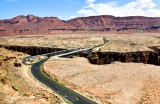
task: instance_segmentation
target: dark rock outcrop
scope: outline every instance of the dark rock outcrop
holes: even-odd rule
[[[15,59],[14,66],[15,67],[21,67],[22,65],[20,60]]]
[[[34,55],[39,55],[52,52],[63,50],[63,49],[58,48],[44,47],[30,46],[0,46],[3,47],[9,50],[12,50],[25,53],[29,54],[33,56]]]
[[[156,51],[148,51],[132,52],[121,53],[117,52],[103,52],[83,53],[84,52],[77,54],[79,55],[75,54],[71,55],[72,56],[76,55],[77,56],[84,57],[88,58],[90,63],[95,64],[101,65],[104,64],[109,64],[115,61],[123,62],[125,63],[130,62],[143,63],[147,64],[160,65],[160,48],[156,47],[149,47]],[[14,50],[20,52],[26,53],[32,55],[37,55],[49,53],[57,51],[64,50],[64,49],[57,48],[45,47],[28,46],[0,46],[10,50]]]
[[[125,62],[131,62],[142,63],[149,64],[160,65],[160,50],[157,49],[155,52],[150,51],[138,52],[129,52],[125,53],[113,52],[94,52],[90,58],[89,56],[89,59],[90,63],[94,64],[98,64],[100,65],[105,64],[109,64],[115,61],[123,62],[127,63]]]
[[[41,18],[43,17],[37,17],[32,15],[29,15],[25,16],[18,16],[12,19],[0,20],[0,35],[5,35],[24,34],[50,34],[61,33],[66,32],[64,33],[77,32],[102,32],[132,32],[130,31],[139,32],[160,32],[160,18],[158,17],[145,17],[139,16],[121,17],[117,17],[105,15],[101,16],[97,16],[83,17],[75,18],[67,21],[61,20],[56,17],[47,17]]]

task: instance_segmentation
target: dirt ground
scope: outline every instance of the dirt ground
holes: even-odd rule
[[[38,46],[45,47],[62,48],[66,48],[64,49],[73,48],[77,48],[77,47],[81,48],[94,46],[100,44],[104,43],[103,42],[102,37],[98,36],[92,37],[93,36],[82,35],[82,36],[79,34],[75,35],[70,34],[66,35],[68,34],[64,35],[54,35],[32,36],[28,35],[30,36],[12,36],[0,37],[0,44],[3,45],[10,45],[27,46]]]
[[[51,76],[58,80],[62,83],[71,88],[72,88],[86,96],[101,104],[160,104],[160,66],[157,66],[139,63],[123,63],[115,62],[111,64],[107,65],[93,65],[89,63],[87,59],[83,58],[79,58],[67,59],[58,58],[56,59],[51,59],[50,61],[46,62],[44,67],[46,72]],[[92,51],[109,52],[123,52],[146,51],[154,51],[147,47],[154,46],[160,46],[160,33],[145,33],[123,34],[117,34],[107,33],[105,34],[72,34],[46,35],[34,35],[10,36],[6,36],[0,37],[0,45],[33,46],[60,48],[68,49],[71,48],[80,48],[89,47],[101,44],[103,44],[103,38],[106,37],[109,42],[103,46],[95,49]],[[37,83],[28,75],[27,67],[22,65],[23,67],[9,70],[10,64],[15,58],[22,58],[23,55],[18,55],[11,53],[14,51],[7,51],[7,55],[4,49],[0,51],[0,63],[1,67],[0,72],[1,79],[0,88],[0,98],[4,98],[1,101],[5,103],[14,103],[18,104],[27,102],[32,102],[28,104],[41,103],[63,103],[54,93],[48,93],[48,90],[44,89],[44,87]],[[3,61],[6,56],[13,58],[5,62]],[[31,88],[32,90],[27,91]],[[13,66],[13,64],[10,65]]]
[[[124,34],[117,34],[108,33],[104,34],[68,34],[50,35],[33,35],[13,36],[6,36],[0,37],[0,45],[10,45],[29,46],[35,46],[59,48],[66,48],[64,49],[73,48],[80,48],[89,47],[97,45],[102,44],[104,43],[103,39],[105,36],[108,41],[109,39],[109,43],[108,43],[102,47],[94,50],[96,51],[100,51],[104,52],[113,51],[117,52],[142,51],[148,51],[152,50],[147,47],[150,46],[160,46],[160,34],[158,33],[142,33]]]
[[[15,59],[19,60],[23,59],[21,58],[27,55],[26,54],[12,51],[5,50],[7,49],[0,48],[0,104],[61,104],[63,103],[61,99],[56,95],[52,92],[48,91],[48,89],[47,89],[37,82],[29,75],[29,67],[24,65],[23,65],[20,67],[14,67],[14,63]]]
[[[160,66],[157,66],[139,63],[124,63],[116,62],[112,64],[104,65],[93,65],[89,63],[87,59],[83,58],[77,58],[79,57],[75,58],[69,59],[64,58],[50,59],[50,61],[46,62],[44,67],[46,72],[51,76],[57,79],[61,82],[91,98],[99,103],[106,104],[159,104],[160,102],[160,88],[159,90],[160,84]]]

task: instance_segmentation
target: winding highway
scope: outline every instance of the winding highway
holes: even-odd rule
[[[62,85],[48,77],[44,76],[44,75],[42,72],[41,74],[40,67],[44,62],[48,60],[48,57],[47,59],[41,60],[33,64],[31,68],[31,71],[35,78],[37,79],[53,90],[58,93],[58,94],[62,96],[68,100],[73,104],[96,104],[96,103],[86,98],[74,91]]]
[[[32,64],[31,69],[31,71],[34,77],[54,91],[60,95],[64,98],[68,100],[70,103],[75,104],[96,104],[96,103],[85,97],[70,89],[60,84],[56,81],[46,76],[41,72],[41,68],[40,68],[43,63],[49,59],[50,58],[46,58],[44,59],[43,59]],[[64,57],[62,56],[66,57],[68,55],[74,54],[76,53],[77,54],[81,52],[87,51],[91,51],[94,48],[99,47],[103,45],[107,42],[106,39],[102,39],[104,40],[104,44],[103,44],[89,48],[83,49],[78,48],[69,50],[64,50],[51,53],[41,55],[44,56],[49,56],[47,57],[53,56]],[[36,57],[34,56],[27,56],[29,57],[24,57],[22,63],[26,65],[26,59],[29,58]]]

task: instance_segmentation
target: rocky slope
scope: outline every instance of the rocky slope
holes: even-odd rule
[[[47,17],[43,18],[34,16],[32,15],[28,15],[26,16],[18,16],[14,18],[7,20],[1,20],[0,23],[0,34],[22,34],[20,33],[29,34],[46,33],[50,30],[49,29],[54,27],[59,28],[72,28],[72,26],[66,24],[65,21],[63,21],[55,17],[49,17],[51,18]]]
[[[116,31],[133,30],[139,30],[143,31],[158,30],[160,27],[159,28],[160,24],[160,18],[143,17],[138,16],[124,17],[105,16],[93,16],[89,17],[84,17],[73,19],[68,21],[69,23],[77,27],[77,28],[84,29],[92,31]]]
[[[14,64],[15,60],[19,60],[19,62],[21,62],[22,57],[27,56],[23,53],[12,51],[7,50],[3,48],[0,48],[0,104],[63,104],[62,100],[54,93],[51,91],[50,91],[43,86],[32,78],[31,75],[27,74],[29,73],[29,67],[21,64],[22,65],[18,67],[14,66]]]
[[[11,19],[1,20],[0,21],[0,35],[4,35],[21,34],[51,34],[60,33],[85,32],[131,32],[155,32],[159,32],[160,30],[160,18],[158,17],[153,18],[149,17],[136,16],[126,17],[117,17],[105,15],[101,16],[97,16],[83,17],[75,18],[67,21],[61,20],[56,17],[47,17],[41,18],[43,17],[37,17],[32,15],[22,16],[22,15]]]

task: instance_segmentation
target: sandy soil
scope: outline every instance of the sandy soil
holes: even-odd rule
[[[14,36],[4,37],[0,37],[0,44],[5,45],[12,45],[29,46],[37,46],[46,47],[63,48],[75,48],[79,47],[79,48],[95,46],[95,45],[102,44],[103,42],[103,41],[102,37],[98,36],[92,36],[94,37],[90,36],[86,35],[87,36],[82,35],[82,36],[77,34],[76,36],[76,34],[74,35],[68,34],[68,36],[66,36],[67,34],[65,35],[58,35],[52,36],[54,35],[38,36]]]
[[[104,52],[113,51],[119,52],[142,51],[150,51],[152,50],[147,47],[150,46],[160,46],[160,34],[158,33],[142,33],[124,34],[117,34],[108,33],[104,34],[68,34],[50,35],[33,35],[15,36],[8,36],[0,37],[0,45],[11,45],[30,46],[36,46],[62,48],[81,48],[93,46],[98,45],[103,43],[103,37],[107,37],[105,38],[110,41],[108,43],[102,47],[98,48],[100,49],[95,49],[95,51],[100,51]]]
[[[113,52],[127,52],[144,51],[153,51],[149,48],[147,47],[154,46],[160,46],[160,34],[152,33],[153,34],[149,33],[136,33],[134,34],[115,34],[107,36],[107,38],[110,42],[105,45],[99,49],[101,50],[99,51],[106,52],[110,51]]]
[[[122,63],[116,62],[112,64],[108,65],[93,65],[89,64],[87,59],[82,58],[66,59],[60,59],[58,58],[53,60],[49,61],[45,64],[45,71],[50,75],[55,78],[59,80],[70,87],[91,98],[99,103],[108,104],[106,103],[119,104],[160,104],[160,89],[160,77],[159,70],[160,72],[160,67],[152,65],[131,63]],[[109,33],[111,34],[63,34],[48,36],[50,35],[36,35],[10,36],[6,36],[0,37],[0,45],[38,46],[44,47],[63,48],[81,48],[93,46],[103,43],[103,37],[106,37],[110,42],[99,48],[92,50],[94,51],[109,52],[107,51],[122,52],[147,51],[154,51],[147,47],[154,46],[160,46],[160,33],[145,33],[123,34],[115,34]],[[26,102],[22,99],[30,99],[32,99],[28,101],[46,101],[50,103],[53,102],[62,102],[54,94],[48,93],[43,89],[41,85],[34,83],[30,85],[30,81],[34,82],[27,73],[25,65],[22,69],[13,70],[9,71],[10,73],[7,72],[10,61],[8,61],[8,64],[1,64],[7,66],[0,69],[4,69],[6,70],[1,70],[0,74],[2,79],[7,78],[8,87],[6,87],[4,83],[1,84],[4,92],[0,92],[1,98],[6,98],[6,102]],[[3,61],[4,56],[6,52],[1,50],[2,54],[0,57]],[[7,90],[4,90],[3,89],[11,89],[16,92],[15,95]],[[12,51],[7,54],[11,57],[15,57]],[[19,85],[18,82],[23,82],[27,78],[23,84]],[[34,90],[29,91],[25,91],[31,88]],[[4,76],[8,75],[8,77]]]
[[[112,64],[106,65],[91,65],[86,58],[78,58],[68,59],[62,58],[58,58],[56,59],[50,59],[50,61],[46,62],[44,67],[46,72],[53,77],[60,80],[60,81],[82,93],[86,92],[88,94],[84,94],[91,97],[95,100],[100,101],[99,103],[108,104],[108,103],[115,104],[159,104],[160,102],[160,66],[157,66],[139,63],[124,63],[116,62]]]

